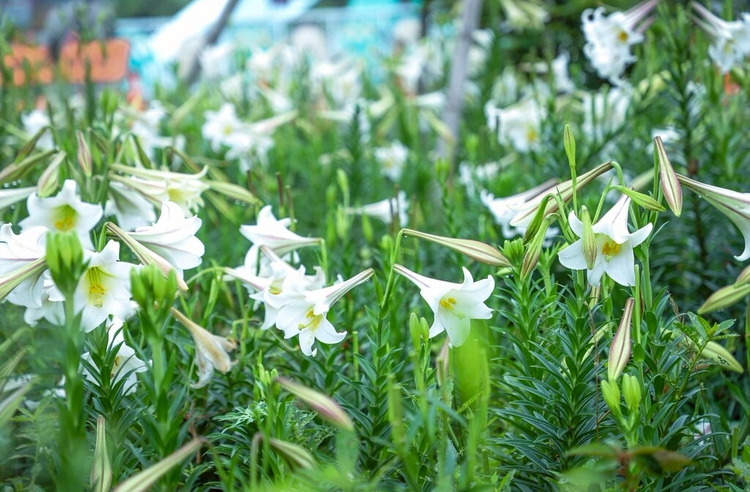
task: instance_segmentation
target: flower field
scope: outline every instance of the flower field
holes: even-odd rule
[[[367,62],[356,55],[316,49],[314,29],[267,46],[223,43],[203,50],[199,82],[126,88],[93,83],[0,84],[0,490],[451,491],[742,491],[750,488],[750,302],[750,147],[745,136],[750,113],[750,15],[718,3],[633,2],[602,7],[576,2],[466,0],[462,3],[430,2],[426,37],[415,19],[397,25],[389,53]],[[14,27],[0,21],[0,75],[14,79],[5,61]]]

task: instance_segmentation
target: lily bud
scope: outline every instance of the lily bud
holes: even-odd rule
[[[409,320],[409,328],[414,350],[418,353],[423,343],[429,341],[429,326],[427,322],[424,318],[418,318],[415,313],[411,313]]]
[[[633,202],[645,209],[660,212],[665,211],[665,208],[657,201],[652,197],[636,191],[632,188],[625,187],[620,185],[616,185],[611,188],[617,190],[631,198]]]
[[[449,378],[450,370],[450,343],[448,339],[446,339],[435,359],[436,371],[436,379],[439,386],[443,387]]]
[[[58,189],[60,181],[60,165],[64,160],[66,155],[65,152],[59,152],[43,172],[40,177],[37,183],[37,197],[42,198],[47,197],[51,195]]]
[[[586,265],[589,270],[593,270],[598,252],[595,235],[592,224],[590,215],[588,209],[583,205],[581,212],[581,221],[583,225],[582,244],[584,257],[586,262]]]
[[[401,398],[401,394],[402,390],[400,385],[394,382],[391,375],[388,387],[388,416],[391,427],[391,437],[397,449],[402,449],[406,443],[406,438],[404,426],[404,421],[403,408]]]
[[[17,287],[23,282],[28,279],[39,276],[43,271],[47,269],[46,259],[41,257],[7,273],[0,275],[0,302],[4,299]]]
[[[566,124],[564,130],[564,147],[569,163],[572,173],[575,173],[576,165],[576,145],[575,140],[569,125]]]
[[[676,216],[680,217],[682,206],[682,190],[677,175],[668,158],[664,145],[660,136],[656,136],[654,141],[655,149],[654,154],[658,164],[660,185],[666,201],[669,207]]]
[[[53,150],[48,150],[31,156],[18,162],[14,162],[4,167],[0,172],[0,184],[10,183],[23,177],[34,168],[36,164],[45,160],[57,152]]]
[[[612,343],[610,349],[608,371],[608,381],[615,381],[620,375],[629,361],[631,354],[631,324],[633,308],[635,303],[633,298],[629,298],[626,302],[623,315]]]
[[[203,181],[208,185],[210,189],[223,195],[230,199],[246,203],[252,205],[258,204],[260,201],[250,191],[243,187],[232,183],[222,181],[213,180],[209,181]]]
[[[702,315],[714,311],[725,308],[738,302],[750,294],[750,282],[747,283],[735,284],[719,289],[710,296],[698,310],[698,314]]]
[[[503,256],[497,249],[487,244],[476,240],[452,238],[434,235],[410,229],[402,229],[405,235],[427,240],[447,247],[465,255],[473,260],[495,266],[504,267],[510,266],[508,259]]]
[[[77,234],[72,232],[60,233],[54,233],[50,232],[47,236],[46,243],[46,261],[55,284],[67,299],[75,291],[79,280],[86,269],[83,258],[83,250],[81,243]]]
[[[307,469],[311,469],[315,468],[317,464],[313,456],[305,449],[295,444],[273,438],[269,438],[268,442],[271,448],[285,458],[292,464],[299,468]]]
[[[617,382],[613,380],[602,380],[600,384],[603,398],[610,409],[615,418],[619,420],[622,419],[622,414],[620,406],[620,391]]]
[[[640,383],[638,378],[629,374],[624,374],[622,380],[622,390],[624,399],[628,410],[632,413],[637,411],[641,402],[642,392]]]
[[[94,453],[94,461],[92,467],[90,476],[91,490],[99,492],[106,492],[110,490],[113,475],[111,463],[107,449],[106,440],[106,422],[104,417],[100,415],[97,419],[96,436],[96,441]]]
[[[542,248],[549,223],[549,219],[545,218],[542,222],[536,234],[530,242],[524,255],[521,271],[521,277],[526,278],[535,268],[541,255]]]
[[[282,377],[274,379],[279,385],[306,403],[323,418],[335,426],[341,429],[350,431],[354,431],[354,425],[351,419],[336,402],[327,396],[319,392],[294,382]]]
[[[174,266],[163,257],[143,245],[135,239],[128,233],[112,222],[107,222],[105,226],[108,232],[124,242],[143,265],[152,265],[159,269],[165,278],[169,278],[170,272],[176,277],[177,288],[184,292],[188,291],[188,286],[182,278],[177,272]]]
[[[525,203],[518,208],[518,212],[515,217],[511,220],[510,225],[516,227],[528,227],[540,208],[542,208],[541,215],[546,216],[558,210],[558,204],[556,200],[545,201],[548,195],[559,195],[563,202],[569,202],[573,195],[572,184],[572,179],[568,181],[555,185],[547,190],[542,192],[535,198]],[[589,183],[602,174],[612,169],[611,161],[600,165],[588,172],[577,177],[576,184],[577,192]]]
[[[744,373],[744,368],[728,350],[721,345],[713,341],[709,341],[701,353],[701,357],[703,357],[711,360],[717,364],[723,366],[732,371],[740,373]]]
[[[92,161],[92,156],[82,131],[78,130],[77,129],[76,134],[78,147],[77,158],[79,165],[84,175],[89,179],[92,175],[92,170],[93,166]]]

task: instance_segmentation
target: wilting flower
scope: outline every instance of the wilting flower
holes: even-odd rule
[[[697,2],[691,2],[692,6],[702,18],[694,17],[695,22],[700,26],[713,38],[713,42],[708,51],[709,56],[719,67],[723,73],[729,72],[734,65],[743,61],[750,52],[750,14],[743,12],[741,20],[731,21],[726,21],[716,16],[709,10]]]
[[[448,282],[425,277],[397,264],[393,269],[405,277],[420,288],[420,293],[434,313],[434,321],[429,331],[430,339],[446,330],[451,345],[455,347],[462,345],[469,336],[472,319],[491,319],[493,310],[486,306],[485,302],[493,292],[495,284],[493,277],[489,276],[485,279],[475,282],[471,274],[467,269],[463,268],[464,280],[461,284]]]
[[[228,353],[233,351],[236,347],[236,341],[212,334],[172,307],[171,311],[173,315],[191,334],[195,343],[196,359],[196,363],[198,368],[199,378],[197,382],[190,386],[197,389],[206,386],[213,375],[215,369],[222,373],[226,373],[231,369],[232,363],[229,357]]]
[[[600,77],[607,79],[613,84],[620,85],[624,83],[621,77],[625,70],[626,66],[636,60],[635,56],[631,54],[630,49],[632,45],[640,43],[644,40],[643,32],[652,21],[648,20],[638,26],[639,22],[658,4],[658,0],[650,0],[640,4],[626,12],[615,12],[605,17],[603,13],[603,7],[585,10],[582,15],[582,29],[587,42],[583,51],[597,72]]]
[[[351,214],[366,215],[380,220],[386,224],[391,224],[394,217],[398,217],[399,223],[402,227],[408,225],[408,216],[409,202],[404,191],[400,189],[396,197],[393,197],[359,207],[351,208],[346,209],[346,212]]]
[[[42,226],[54,232],[65,232],[72,231],[78,234],[83,248],[94,249],[88,232],[101,220],[103,212],[101,206],[84,202],[80,198],[77,193],[77,183],[73,180],[66,180],[60,192],[55,197],[39,198],[35,193],[28,197],[27,206],[30,215],[18,223],[24,231],[36,226]]]
[[[750,193],[742,193],[702,183],[681,175],[677,174],[677,178],[683,186],[697,193],[733,222],[740,230],[745,240],[745,248],[742,254],[734,257],[739,261],[744,261],[750,258]]]
[[[201,258],[205,251],[204,245],[195,235],[201,224],[201,219],[195,216],[186,217],[181,207],[173,202],[167,201],[162,206],[161,214],[157,222],[151,226],[141,227],[134,232],[128,233],[131,237],[149,249],[155,252],[174,266],[181,277],[184,270],[200,266]]]
[[[119,261],[119,243],[110,240],[100,253],[84,250],[84,259],[87,263],[87,269],[82,276],[75,291],[73,301],[77,311],[81,311],[81,330],[88,332],[100,325],[108,316],[113,315],[125,319],[132,313],[130,286],[130,271],[137,266],[130,263]]]
[[[260,210],[257,217],[257,221],[256,225],[242,225],[239,231],[255,245],[259,246],[267,246],[279,255],[281,255],[299,248],[319,244],[320,238],[306,238],[298,235],[287,228],[291,225],[291,218],[286,218],[277,220],[273,214],[271,205],[267,205]]]
[[[148,370],[148,364],[141,360],[136,355],[135,350],[126,344],[123,335],[123,320],[115,316],[111,320],[107,322],[108,338],[108,350],[117,350],[117,355],[115,356],[110,377],[111,384],[113,385],[125,378],[123,386],[123,394],[129,394],[135,391],[137,380],[136,374]],[[82,373],[85,378],[95,383],[97,382],[95,378],[84,364],[82,368]],[[86,352],[80,357],[92,365],[94,364],[90,353]]]
[[[395,141],[389,146],[376,148],[374,152],[376,160],[381,164],[381,173],[393,181],[398,181],[408,157],[408,150],[401,142]]]
[[[353,288],[369,279],[375,272],[371,269],[367,269],[348,280],[325,288],[313,290],[305,290],[301,288],[294,275],[287,276],[282,286],[282,291],[287,300],[277,314],[276,323],[277,327],[285,332],[285,338],[291,338],[298,335],[301,351],[307,356],[313,356],[317,353],[317,349],[311,349],[315,340],[328,344],[335,344],[340,342],[344,339],[346,332],[338,333],[330,322],[326,318],[331,306]]]
[[[624,194],[613,208],[608,211],[593,227],[597,250],[596,258],[592,269],[588,269],[583,251],[583,240],[579,239],[558,253],[561,264],[566,267],[575,270],[586,270],[589,283],[593,286],[599,286],[601,277],[605,273],[620,285],[629,286],[635,285],[635,275],[634,270],[635,262],[633,248],[639,245],[646,240],[653,227],[650,223],[633,233],[629,233],[627,224],[630,199]],[[569,213],[569,224],[574,233],[580,237],[583,237],[583,224],[576,216],[574,210]]]

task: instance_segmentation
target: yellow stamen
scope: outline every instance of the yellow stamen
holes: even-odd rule
[[[621,245],[617,243],[610,239],[609,239],[604,242],[602,249],[602,253],[608,261],[613,257],[619,254]]]
[[[321,322],[325,314],[315,315],[314,311],[312,308],[306,313],[305,318],[311,321],[304,323],[298,323],[298,330],[308,329],[314,333],[317,329]]]
[[[78,214],[75,209],[68,205],[64,205],[56,209],[54,225],[55,228],[60,231],[65,232],[72,230],[76,224],[76,221]]]
[[[625,43],[627,42],[629,37],[627,32],[621,30],[618,34],[618,39],[621,43]]]
[[[100,268],[94,267],[87,270],[86,277],[89,283],[89,302],[97,308],[101,308],[104,303],[104,297],[107,293],[107,289],[102,280],[103,273]]]

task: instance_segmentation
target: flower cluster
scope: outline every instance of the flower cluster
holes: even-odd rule
[[[240,280],[251,293],[249,297],[256,301],[256,307],[262,303],[265,308],[265,319],[260,328],[266,330],[274,326],[284,332],[284,338],[298,337],[301,351],[307,356],[314,356],[318,351],[312,347],[315,341],[327,344],[336,344],[344,339],[346,332],[337,332],[326,316],[331,306],[353,288],[369,279],[374,272],[370,268],[347,280],[325,287],[326,281],[323,269],[315,267],[316,275],[306,275],[305,267],[294,268],[283,256],[290,260],[298,248],[319,244],[321,239],[301,237],[289,229],[291,218],[276,220],[270,205],[260,210],[256,225],[245,225],[240,228],[241,233],[253,243],[246,256],[244,266],[226,270],[227,278]]]

